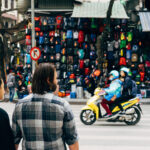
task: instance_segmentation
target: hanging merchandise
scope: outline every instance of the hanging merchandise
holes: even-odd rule
[[[58,63],[61,59],[61,54],[60,53],[56,53],[56,60]]]
[[[49,27],[50,30],[55,30],[55,27],[56,21],[55,17],[48,17],[48,19],[47,23]]]
[[[132,56],[131,61],[135,63],[138,62],[138,54],[137,53],[133,53]]]
[[[50,48],[48,45],[45,45],[44,48],[44,53],[46,54],[50,54],[51,53]]]
[[[39,37],[39,44],[44,44],[44,36],[41,34]]]
[[[71,30],[67,30],[67,33],[66,38],[68,39],[72,39],[73,37],[73,31]]]
[[[79,60],[79,67],[80,69],[84,69],[84,60]]]
[[[84,41],[84,32],[80,30],[79,32],[78,41],[79,43],[83,43]]]
[[[63,17],[61,16],[57,16],[56,19],[57,29],[62,29],[63,21]]]
[[[124,57],[120,57],[119,65],[122,66],[126,66],[126,58]]]
[[[41,22],[40,17],[36,17],[34,18],[35,20],[35,31],[37,31],[37,32],[41,31]]]
[[[132,32],[128,32],[127,34],[127,38],[128,42],[131,42],[133,38],[133,33]]]
[[[130,50],[126,50],[126,59],[129,59],[130,60],[132,55],[132,51]]]
[[[31,45],[31,36],[30,35],[26,35],[26,45]]]
[[[79,53],[78,51],[79,57],[81,59],[83,59],[85,54],[83,49],[79,49]]]
[[[48,26],[48,22],[47,17],[41,17],[41,30],[44,31],[48,31],[49,27]]]
[[[93,29],[97,29],[98,25],[97,19],[92,18],[91,21],[91,28]]]
[[[79,35],[78,31],[74,31],[73,34],[73,39],[76,40],[77,40]]]

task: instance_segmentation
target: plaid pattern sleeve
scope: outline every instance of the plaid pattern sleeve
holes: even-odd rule
[[[12,122],[12,128],[14,135],[14,142],[15,144],[19,144],[21,140],[22,136],[20,128],[17,122],[17,117],[16,110],[17,110],[16,107],[13,113]]]
[[[63,127],[65,142],[69,145],[71,145],[75,143],[78,139],[77,131],[76,129],[74,117],[73,113],[67,101],[64,106],[65,110],[64,123]]]

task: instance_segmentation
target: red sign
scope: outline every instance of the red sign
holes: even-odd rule
[[[30,52],[30,55],[32,60],[36,61],[40,58],[41,54],[41,52],[39,48],[37,47],[33,47]]]

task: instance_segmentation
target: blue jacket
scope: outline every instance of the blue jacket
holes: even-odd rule
[[[118,99],[121,95],[122,83],[123,82],[118,79],[117,80],[112,81],[109,87],[108,88],[104,88],[104,91],[107,93],[104,98],[108,101],[111,101],[111,99],[115,94]]]

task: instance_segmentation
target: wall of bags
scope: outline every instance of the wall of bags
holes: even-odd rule
[[[80,98],[84,97],[82,96],[83,90],[88,90],[92,94],[93,94],[97,81],[101,78],[101,85],[107,85],[107,76],[110,71],[114,69],[120,70],[121,67],[125,66],[130,68],[130,75],[136,82],[139,87],[145,89],[150,87],[150,53],[148,50],[150,47],[147,41],[147,36],[138,29],[137,26],[133,26],[131,23],[126,20],[111,20],[111,26],[110,33],[106,39],[104,45],[104,56],[100,56],[103,58],[103,68],[100,73],[98,69],[96,58],[97,58],[97,48],[96,46],[98,41],[97,40],[101,33],[103,32],[105,24],[105,20],[95,19],[78,19],[67,17],[58,16],[56,17],[35,17],[36,44],[40,49],[42,54],[37,63],[50,62],[55,64],[56,66],[59,82],[61,92],[58,94],[62,97],[67,96],[71,93],[71,97],[73,98],[77,97]],[[29,26],[26,30],[27,60],[29,60],[29,54],[31,47],[31,31]],[[80,88],[80,91],[75,89]],[[31,63],[30,61],[27,63]]]
[[[65,91],[66,95],[70,94],[72,84],[76,84],[78,86],[87,88],[88,85],[92,90],[91,83],[95,85],[98,78],[100,74],[97,70],[97,65],[96,61],[97,55],[96,45],[97,35],[99,34],[98,29],[98,19],[78,19],[67,17],[58,16],[56,17],[35,17],[36,44],[40,48],[41,52],[41,56],[37,63],[48,62],[55,63],[56,67],[59,81],[60,89],[61,91]],[[29,54],[31,47],[31,30],[28,28],[26,31],[26,39],[27,51]],[[93,81],[90,76],[93,72],[96,74]],[[74,93],[74,98],[76,93],[73,89]],[[94,86],[92,92],[94,92]]]

